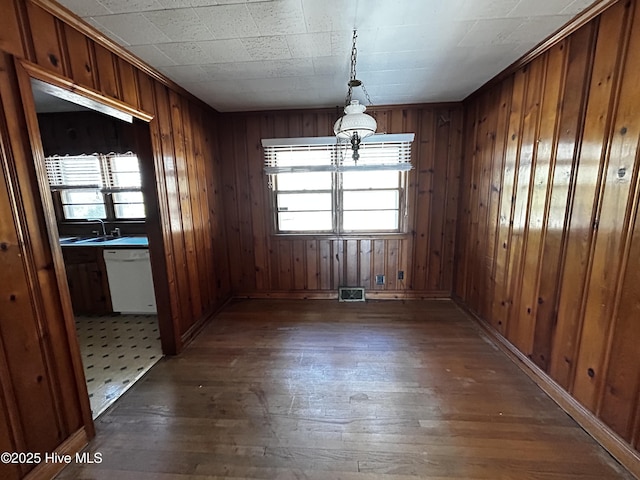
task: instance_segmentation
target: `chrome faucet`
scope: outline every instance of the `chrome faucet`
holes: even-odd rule
[[[90,218],[92,219],[87,219],[87,222],[98,222],[101,224],[102,230],[102,236],[107,237],[105,224],[104,220],[96,218]]]

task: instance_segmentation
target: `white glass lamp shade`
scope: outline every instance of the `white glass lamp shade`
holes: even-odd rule
[[[344,108],[345,115],[337,120],[334,126],[334,132],[337,137],[341,139],[351,139],[357,133],[359,138],[362,139],[375,133],[377,127],[377,123],[375,119],[369,115],[364,113],[367,107],[360,104],[358,100],[352,100],[351,103]]]

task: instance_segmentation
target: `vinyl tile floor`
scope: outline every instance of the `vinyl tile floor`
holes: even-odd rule
[[[93,418],[97,417],[103,412],[162,357],[162,353],[156,315],[110,315],[106,316],[76,316],[76,325],[90,400]]]

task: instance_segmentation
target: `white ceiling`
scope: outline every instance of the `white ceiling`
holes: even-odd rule
[[[358,29],[357,76],[367,88],[373,104],[384,105],[461,100],[595,2],[590,0],[57,0],[121,45],[219,111],[237,111],[294,108],[331,107],[343,104],[347,89],[352,30]],[[353,97],[365,101],[361,88],[355,88]]]

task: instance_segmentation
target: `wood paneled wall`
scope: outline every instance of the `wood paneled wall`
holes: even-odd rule
[[[460,216],[457,238],[455,294],[590,412],[637,449],[640,436],[640,268],[640,222],[638,218],[640,151],[640,88],[640,6],[637,1],[621,1],[511,75],[479,91],[465,102],[465,148]]]
[[[221,155],[224,163],[224,198],[229,247],[231,284],[235,294],[254,296],[337,296],[337,287],[344,285],[365,287],[368,296],[393,297],[449,296],[452,289],[453,261],[461,150],[462,112],[460,105],[426,105],[391,108],[372,108],[378,123],[378,132],[416,134],[412,154],[413,169],[409,175],[408,190],[409,233],[405,235],[372,237],[273,236],[273,224],[267,180],[263,172],[264,159],[261,144],[263,138],[322,136],[332,135],[332,127],[339,113],[335,110],[269,112],[226,115],[226,120],[220,124]],[[375,285],[375,275],[385,274],[385,285]],[[398,280],[398,271],[404,271],[404,280]]]
[[[159,306],[166,305],[159,311],[164,351],[176,352],[230,295],[226,242],[221,205],[220,161],[216,142],[217,114],[176,87],[156,79],[85,35],[72,19],[66,23],[51,13],[49,4],[18,0],[0,0],[0,277],[0,334],[0,451],[51,452],[57,450],[71,452],[80,449],[93,430],[60,250],[54,236],[48,236],[47,227],[51,211],[45,197],[42,201],[32,148],[40,147],[32,101],[22,65],[101,94],[132,109],[152,115],[150,124],[135,122],[149,212],[150,245]],[[34,465],[0,464],[1,479],[21,479]],[[40,474],[46,477],[58,467],[52,464],[40,466]]]

